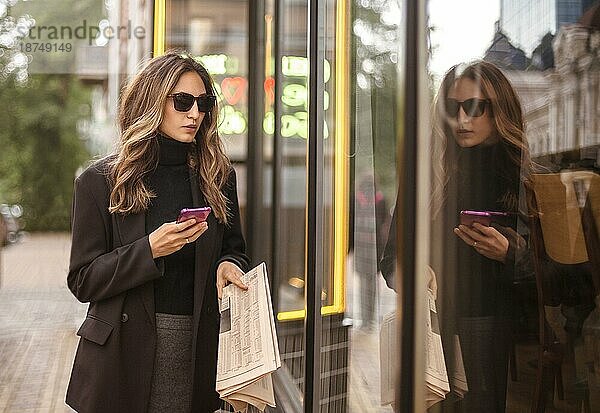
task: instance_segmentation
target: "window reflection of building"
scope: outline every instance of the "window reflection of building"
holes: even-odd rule
[[[558,146],[557,150],[566,150],[600,144],[600,119],[595,112],[600,98],[599,82],[600,68],[598,61],[600,57],[600,26],[590,29],[579,26],[562,28],[554,42],[556,69],[552,81],[553,89],[557,91],[554,95],[551,104],[551,113],[558,113],[558,119],[552,122],[552,126],[550,130],[550,141],[560,142],[558,137],[563,134],[565,147]],[[563,107],[562,115],[558,109]]]
[[[600,120],[596,112],[600,97],[599,83],[600,75],[600,66],[597,62],[600,55],[600,32],[596,29],[589,29],[578,26],[562,27],[554,41],[554,57],[556,67],[544,72],[510,72],[511,79],[522,98],[528,126],[528,137],[534,157],[600,145]]]
[[[501,0],[501,26],[503,31],[516,46],[523,48],[527,54],[531,53],[542,37],[547,33],[555,34],[561,26],[568,24],[575,23],[590,4],[590,0],[544,0],[532,2],[527,0]]]
[[[527,133],[532,155],[537,158],[572,151],[580,151],[578,158],[596,159],[598,165],[600,141],[600,119],[597,114],[600,101],[600,29],[599,22],[590,21],[585,25],[579,24],[561,27],[555,37],[546,47],[552,47],[549,51],[539,51],[551,57],[552,66],[543,70],[537,70],[535,62],[523,65],[522,59],[518,58],[520,50],[514,47],[502,33],[496,34],[495,41],[486,54],[486,59],[502,66],[521,97],[527,124]]]

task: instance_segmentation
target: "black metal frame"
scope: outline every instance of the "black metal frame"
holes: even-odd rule
[[[271,233],[272,271],[276,274],[282,274],[283,270],[279,252],[280,228],[279,224],[281,220],[281,173],[282,173],[281,122],[282,105],[281,101],[282,83],[281,70],[282,52],[281,41],[284,37],[281,15],[283,9],[282,4],[283,0],[274,0],[274,16],[273,14],[274,34],[273,50],[274,60],[274,77],[275,81],[274,92],[274,108],[273,106],[274,117],[273,152],[272,159],[272,208],[271,212],[272,220]],[[279,300],[276,282],[270,282],[273,310],[275,314],[279,306]]]
[[[305,283],[305,348],[304,413],[320,412],[320,392],[321,386],[320,363],[321,336],[322,332],[321,301],[323,270],[323,160],[324,84],[324,69],[325,47],[324,43],[325,23],[325,2],[316,0],[309,0],[308,27],[309,41],[308,57],[309,65],[309,135],[308,139],[307,204],[306,272]]]
[[[263,165],[264,138],[263,131],[264,106],[265,98],[263,86],[265,69],[265,56],[264,47],[259,46],[265,44],[265,5],[264,0],[248,1],[249,30],[248,41],[248,131],[247,150],[247,188],[252,191],[247,195],[246,224],[246,232],[248,248],[248,252],[254,263],[264,260],[267,255],[264,250],[265,243],[263,238],[265,223],[263,219],[263,184],[264,180]]]
[[[399,181],[397,212],[400,219],[397,220],[397,272],[401,288],[397,309],[401,309],[400,314],[397,340],[400,350],[400,367],[397,373],[395,411],[400,412],[412,412],[416,409],[415,398],[415,324],[416,286],[415,282],[416,264],[416,229],[417,165],[418,153],[417,149],[419,120],[421,115],[418,110],[420,105],[419,98],[420,82],[419,71],[422,25],[420,9],[424,7],[425,1],[405,1],[406,13],[406,33],[404,71],[404,87],[399,90],[398,97],[403,113],[404,121],[398,123],[402,129],[398,130],[397,149],[397,170]]]

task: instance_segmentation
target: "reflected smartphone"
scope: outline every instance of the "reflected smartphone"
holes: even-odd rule
[[[492,222],[498,223],[500,221],[504,218],[508,216],[508,214],[504,212],[490,211],[480,211],[464,210],[460,212],[460,223],[467,226],[471,226],[475,223],[479,223],[485,226],[491,226]]]
[[[196,218],[196,222],[202,222],[206,221],[207,217],[211,212],[211,207],[202,207],[200,208],[185,208],[181,210],[179,215],[177,219],[177,223],[185,221],[192,218]]]

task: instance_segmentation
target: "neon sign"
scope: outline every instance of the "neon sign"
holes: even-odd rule
[[[226,105],[221,108],[219,115],[220,119],[219,126],[219,133],[226,135],[243,134],[247,128],[247,123],[245,114],[237,110],[232,106]]]
[[[220,112],[219,132],[223,135],[236,135],[243,134],[247,129],[247,113],[245,108],[237,108],[241,104],[246,103],[248,81],[245,77],[235,76],[238,72],[238,59],[223,54],[202,56],[198,58],[212,75],[230,75],[215,83],[215,92],[220,98],[221,107]],[[308,139],[308,92],[306,81],[308,77],[309,66],[307,57],[291,56],[282,56],[283,87],[281,99],[284,106],[284,112],[281,116],[281,136],[286,138],[297,137]],[[264,114],[263,129],[266,134],[270,135],[274,134],[275,121],[273,111]],[[270,77],[265,80],[263,87],[269,104],[274,103],[274,79]],[[324,60],[324,84],[328,83],[331,76],[331,67],[329,62]],[[328,111],[330,99],[328,91],[324,91],[324,109]],[[328,137],[328,124],[324,122],[324,138]]]
[[[282,72],[284,76],[293,77],[303,77],[307,78],[309,73],[309,69],[308,60],[306,57],[290,56],[282,56]],[[331,71],[331,67],[329,62],[325,58],[324,63],[324,83],[327,83],[330,79]]]
[[[247,81],[244,77],[226,77],[221,83],[221,91],[222,95],[229,105],[236,106],[246,95]]]
[[[308,94],[306,86],[301,84],[287,84],[283,89],[283,93],[281,99],[284,104],[288,106],[294,107],[301,106],[306,107],[308,96]]]
[[[304,110],[290,115],[291,114],[282,115],[281,120],[282,120],[281,133],[282,137],[288,138],[298,135],[300,138],[307,139],[308,135],[308,114]],[[266,113],[263,123],[263,129],[266,134],[272,135],[275,131],[274,124],[274,115],[272,111]],[[325,140],[329,137],[327,122],[324,121],[324,129],[323,134]]]
[[[238,73],[239,65],[239,60],[235,57],[222,54],[216,55],[204,55],[197,58],[211,75],[215,75],[234,74]]]

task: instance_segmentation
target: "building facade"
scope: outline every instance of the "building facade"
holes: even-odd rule
[[[600,103],[600,32],[597,28],[584,27],[580,25],[571,25],[560,29],[553,43],[555,67],[545,71],[520,71],[508,68],[507,73],[518,91],[522,101],[527,123],[527,135],[533,157],[539,157],[575,151],[580,153],[579,159],[597,159],[600,142],[600,118],[597,111]]]

